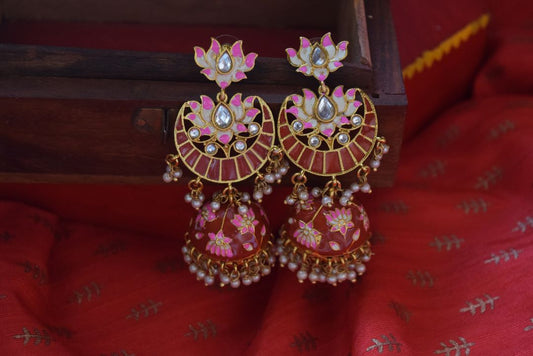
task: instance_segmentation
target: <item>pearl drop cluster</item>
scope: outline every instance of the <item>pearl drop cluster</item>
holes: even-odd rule
[[[254,189],[253,195],[253,199],[260,203],[265,195],[270,195],[273,189],[271,185],[275,182],[280,183],[282,178],[289,170],[289,165],[286,160],[282,160],[279,167],[264,175],[264,181],[256,185]]]
[[[165,172],[162,176],[162,178],[165,183],[169,183],[178,181],[178,179],[182,177],[183,173],[183,172],[180,167],[175,167],[167,166]]]
[[[285,200],[285,204],[290,205],[292,206],[298,202],[303,205],[308,200],[310,196],[308,191],[304,184],[302,185],[297,188],[297,190],[292,192],[291,194],[287,196]]]
[[[262,277],[270,274],[272,267],[275,263],[275,256],[270,250],[267,259],[261,259],[255,258],[249,262],[249,267],[245,267],[238,271],[235,270],[230,273],[220,271],[218,263],[214,261],[207,261],[198,258],[194,261],[189,248],[186,245],[182,247],[182,252],[184,256],[184,260],[189,266],[189,271],[196,276],[197,280],[203,281],[206,286],[214,285],[217,276],[221,287],[228,285],[234,288],[238,288],[242,285],[247,286],[259,282]],[[207,257],[203,256],[204,259]]]
[[[347,280],[356,283],[357,277],[365,273],[366,269],[365,263],[370,261],[370,252],[362,254],[357,260],[353,260],[344,264],[340,263],[335,263],[331,264],[331,268],[325,268],[330,265],[325,260],[318,263],[302,263],[302,256],[291,248],[284,245],[283,240],[279,238],[276,252],[279,257],[279,262],[282,267],[287,266],[288,269],[295,272],[300,283],[302,283],[307,279],[314,284],[318,282],[323,283],[328,283],[334,285]]]
[[[190,193],[187,193],[184,197],[185,202],[191,204],[192,207],[197,210],[201,208],[205,199],[205,195],[203,193],[194,191]]]
[[[373,160],[370,161],[370,166],[375,172],[380,166],[380,162],[383,157],[383,154],[387,154],[389,152],[390,148],[390,146],[386,144],[382,144],[381,146],[382,150],[382,154],[377,154],[375,155]]]

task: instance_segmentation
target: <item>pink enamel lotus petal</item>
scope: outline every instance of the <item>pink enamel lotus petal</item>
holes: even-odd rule
[[[309,66],[304,65],[300,67],[297,70],[297,72],[300,72],[305,74],[308,75],[311,73],[311,70]]]
[[[311,121],[307,121],[303,123],[304,129],[310,129],[314,128],[316,124],[316,120],[309,120]]]
[[[355,97],[355,89],[351,88],[352,89],[349,89],[346,93],[347,98],[350,99],[354,99]]]
[[[189,101],[188,103],[190,108],[194,111],[192,112],[197,112],[199,108],[199,103],[196,101]]]
[[[321,124],[319,128],[319,129],[321,132],[323,134],[328,137],[329,137],[333,134],[334,130],[334,127],[331,127],[334,125],[328,124]]]
[[[311,44],[309,40],[305,37],[300,37],[300,47],[303,48],[307,48],[311,46]]]
[[[216,54],[216,55],[220,54],[220,44],[216,39],[212,38],[211,39],[211,43],[210,47],[208,51],[210,51]]]
[[[297,95],[293,95],[291,98],[292,102],[296,104],[301,104],[302,98],[301,96]]]
[[[210,134],[214,131],[209,127],[206,127],[204,128],[200,128],[201,135],[212,135]]]
[[[255,99],[255,96],[250,96],[245,99],[245,107],[250,107],[252,106]]]
[[[245,132],[247,131],[247,127],[243,124],[239,123],[238,125],[237,123],[236,129],[237,127],[237,131],[241,132]]]
[[[214,104],[213,100],[210,97],[203,95],[201,97],[202,104],[202,108],[205,110],[209,110],[213,109],[214,105]]]
[[[232,137],[231,134],[225,133],[221,133],[217,134],[217,136],[218,141],[219,141],[225,145],[228,144]]]
[[[293,106],[286,110],[287,113],[290,113],[297,117],[299,117],[299,108],[295,107],[297,106]]]
[[[242,40],[240,40],[236,42],[232,45],[231,52],[232,56],[242,58],[243,56],[242,44]]]
[[[343,91],[343,87],[344,86],[340,85],[338,86],[334,89],[333,94],[336,97],[342,97],[344,95]]]
[[[245,64],[248,69],[249,70],[250,70],[254,67],[255,63],[255,61],[258,55],[255,53],[249,53],[245,58]]]
[[[205,68],[207,69],[204,69],[200,72],[203,74],[210,80],[214,80],[215,78],[215,71],[211,70],[213,69]]]
[[[242,72],[239,71],[235,73],[235,77],[236,81],[239,81],[243,79],[247,78],[245,74]]]
[[[230,101],[230,104],[236,107],[238,107],[242,105],[242,94],[240,93],[238,93],[234,95]]]

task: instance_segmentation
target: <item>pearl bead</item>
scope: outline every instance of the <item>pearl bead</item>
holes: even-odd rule
[[[198,209],[202,206],[202,201],[198,200],[196,200],[196,199],[192,201],[191,204],[193,208]]]
[[[307,191],[303,191],[299,192],[299,199],[305,201],[307,201],[309,199],[309,195]]]
[[[282,255],[279,257],[279,261],[281,265],[283,265],[287,264],[288,261],[288,257],[286,255]],[[280,248],[281,250],[283,249],[281,248]]]
[[[269,183],[274,183],[275,179],[275,178],[274,174],[270,173],[269,173],[264,176],[266,182]]]
[[[189,255],[185,255],[184,257],[184,261],[188,264],[190,264],[192,260],[192,259]]]
[[[248,286],[252,284],[252,279],[249,277],[243,277],[242,282],[242,284]]]
[[[356,183],[353,183],[350,187],[350,188],[354,193],[359,191],[360,190],[360,186]]]
[[[206,275],[208,276],[205,276],[204,281],[205,285],[208,286],[213,284],[214,282],[214,277],[210,275]]]
[[[370,166],[373,168],[378,168],[380,165],[380,161],[378,160],[373,160],[370,162]]]
[[[183,245],[185,246],[182,246],[181,250],[183,254],[187,254],[188,252],[188,250],[187,246]]]
[[[343,198],[342,196],[339,200],[339,202],[342,206],[346,206],[349,202],[349,199],[348,198],[343,196]]]
[[[210,203],[212,209],[215,211],[219,210],[220,208],[220,203],[217,201],[213,201],[212,203],[211,201],[211,205]]]
[[[186,203],[190,203],[192,201],[192,197],[188,192],[184,197],[184,199]]]
[[[370,193],[371,189],[370,185],[367,183],[366,183],[361,187],[361,191],[364,193]]]
[[[183,174],[182,170],[178,168],[175,172],[174,170],[173,177],[176,178],[181,178]]]
[[[202,278],[203,280],[206,275],[205,271],[201,270],[200,269],[197,273],[197,278],[201,280]]]
[[[263,193],[262,192],[258,190],[253,193],[253,198],[257,201],[261,201],[263,197]]]
[[[268,185],[264,187],[263,193],[266,195],[270,195],[272,192],[272,187],[269,185]]]
[[[331,197],[327,196],[324,196],[322,199],[322,205],[326,206],[330,205],[332,201]]]
[[[366,270],[366,266],[363,264],[357,264],[355,268],[355,270],[356,270],[358,274],[363,274]]]
[[[297,278],[301,281],[305,280],[307,278],[308,274],[305,270],[299,270],[297,273]]]
[[[171,173],[165,172],[162,177],[162,178],[165,183],[169,183],[172,182],[172,176],[169,174]]]
[[[261,277],[259,277],[261,276],[257,274],[252,277],[252,281],[255,283],[259,282]]]
[[[369,255],[363,255],[361,258],[362,261],[365,262],[369,262],[371,258]]]
[[[341,282],[345,280],[346,280],[347,276],[347,273],[343,272],[340,272],[337,276],[338,281]]]
[[[336,284],[337,282],[337,277],[334,275],[329,275],[327,278],[327,282],[330,284]]]
[[[351,281],[352,281],[356,280],[357,276],[356,272],[354,271],[349,271],[347,275],[347,278]]]
[[[282,167],[279,169],[279,173],[283,175],[287,174],[288,170],[288,168],[286,167]]]
[[[247,202],[250,201],[250,194],[246,192],[244,194],[243,192],[241,199],[243,202]]]
[[[321,194],[321,189],[317,187],[315,187],[311,190],[311,194],[315,197],[319,197]]]
[[[224,284],[229,284],[230,282],[230,278],[226,275],[220,275],[220,281]]]
[[[276,180],[280,180],[282,177],[281,173],[277,172],[274,174],[274,176]]]
[[[268,266],[266,266],[262,268],[262,273],[263,275],[267,275],[271,273],[271,268]]]
[[[324,274],[319,274],[318,277],[319,277],[319,281],[323,283],[327,281],[326,275]]]
[[[198,199],[203,202],[205,199],[205,195],[202,193],[201,192],[198,196]]]
[[[245,205],[240,205],[238,208],[238,212],[242,215],[246,214],[248,211],[248,207]]]
[[[345,190],[344,190],[342,195],[348,198],[352,196],[353,192],[351,189],[347,189]]]
[[[293,262],[289,262],[288,266],[287,266],[289,270],[294,271],[292,272],[296,271],[297,268],[298,270],[298,266],[297,264]]]
[[[319,278],[318,274],[314,272],[310,272],[312,273],[309,273],[308,278],[312,283],[316,282]]]
[[[194,274],[195,273],[198,271],[198,267],[194,264],[190,264],[189,267],[189,271]]]
[[[387,154],[389,152],[390,148],[390,146],[385,144],[383,146],[383,153]]]
[[[295,200],[295,199],[290,196],[286,198],[286,201],[285,199],[286,204],[290,205],[294,205],[296,201]]]
[[[240,280],[237,279],[232,281],[231,282],[230,284],[232,288],[237,288],[239,287],[241,283],[240,284]]]

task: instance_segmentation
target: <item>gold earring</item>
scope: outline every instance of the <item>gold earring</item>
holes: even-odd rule
[[[179,160],[197,177],[188,182],[189,192],[184,199],[199,211],[196,218],[192,219],[189,230],[185,235],[186,243],[182,250],[190,271],[207,285],[213,285],[217,279],[221,286],[230,285],[236,288],[242,285],[250,285],[269,273],[275,261],[271,239],[271,230],[265,213],[260,203],[264,195],[272,191],[271,183],[280,179],[282,174],[287,172],[287,163],[283,161],[282,151],[274,145],[275,134],[274,121],[270,108],[259,96],[244,96],[239,92],[230,98],[224,90],[231,84],[246,78],[245,73],[253,69],[257,53],[244,54],[241,41],[237,41],[231,45],[221,44],[215,39],[211,39],[211,47],[206,51],[200,47],[194,47],[194,59],[207,79],[216,82],[221,89],[214,100],[203,94],[198,101],[190,100],[183,104],[177,116],[174,133],[177,155],[167,155],[167,170],[162,178],[167,182],[176,181],[182,176]],[[215,193],[209,202],[204,202],[203,181],[227,185],[221,192]],[[254,194],[239,191],[233,184],[243,181],[255,175]],[[258,171],[267,163],[264,174]]]
[[[342,85],[331,90],[324,82],[330,73],[342,67],[341,61],[346,57],[348,42],[343,41],[336,45],[332,41],[330,33],[326,33],[317,43],[301,36],[299,50],[287,48],[288,61],[306,76],[313,76],[319,81],[318,94],[308,89],[303,89],[301,94],[290,94],[283,103],[278,118],[278,135],[282,149],[289,160],[301,170],[292,176],[294,186],[291,194],[286,198],[285,203],[293,207],[293,211],[282,228],[277,250],[280,264],[296,272],[299,281],[326,282],[334,285],[345,280],[355,281],[366,270],[365,263],[371,258],[369,221],[363,206],[354,199],[353,194],[359,191],[366,193],[372,192],[367,177],[371,169],[377,170],[383,155],[390,150],[384,138],[378,136],[378,120],[374,106],[368,95],[358,88],[344,89]],[[306,185],[308,173],[329,178],[323,188],[315,187],[309,192]],[[349,189],[344,189],[336,177],[350,174],[353,181]],[[369,165],[364,162],[371,157]]]

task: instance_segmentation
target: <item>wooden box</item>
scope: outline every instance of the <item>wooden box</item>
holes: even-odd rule
[[[298,35],[316,37],[331,30],[335,41],[350,40],[349,54],[344,67],[331,75],[326,82],[331,87],[340,84],[364,89],[374,100],[380,122],[380,134],[385,136],[392,147],[378,172],[371,175],[371,182],[377,186],[389,186],[393,183],[401,145],[406,103],[394,30],[387,0],[344,0],[336,2],[313,0],[254,2],[242,0],[203,2],[189,0],[148,2],[119,0],[115,1],[33,0],[4,0],[0,28],[0,182],[116,182],[147,183],[160,182],[166,153],[175,152],[171,133],[177,109],[183,101],[198,98],[200,94],[215,95],[218,88],[201,75],[193,60],[193,44],[208,46],[210,36],[229,34],[244,40],[244,50],[259,52],[255,70],[248,74],[248,79],[229,87],[229,94],[240,92],[262,96],[271,106],[275,115],[285,96],[304,87],[317,88],[316,80],[297,74],[285,59],[284,47],[298,47]]]

